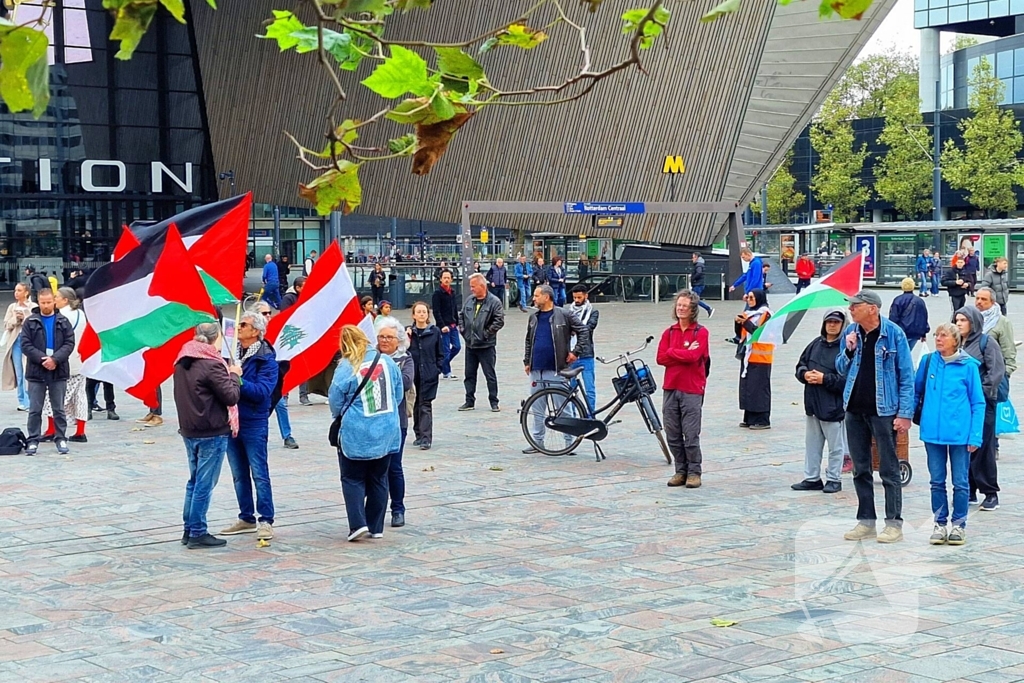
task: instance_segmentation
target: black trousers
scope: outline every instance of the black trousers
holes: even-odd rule
[[[871,443],[873,436],[879,455],[879,474],[882,480],[885,497],[885,525],[902,527],[902,490],[900,482],[898,461],[895,450],[894,416],[871,416],[847,412],[845,419],[847,443],[853,463],[854,484],[858,500],[857,520],[873,526],[877,518],[874,500]]]
[[[954,313],[965,305],[967,295],[965,290],[961,290],[962,293],[956,294],[950,293],[950,299],[952,307]]]
[[[1000,489],[997,481],[996,440],[995,427],[995,403],[986,400],[986,406],[983,427],[983,439],[981,447],[970,454],[969,479],[969,489],[972,494],[979,492],[985,496],[998,493]]]
[[[474,406],[478,372],[478,368],[482,368],[487,384],[489,401],[491,405],[498,405],[498,386],[495,366],[496,360],[496,347],[472,348],[467,346],[465,350],[465,375],[464,384],[466,395],[466,403]]]
[[[92,379],[87,379],[86,385],[87,391],[87,396],[91,406],[96,402],[96,390],[97,386],[102,384],[106,411],[116,410],[114,395],[114,386],[110,383]]]

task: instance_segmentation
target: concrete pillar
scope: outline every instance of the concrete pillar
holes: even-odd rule
[[[879,223],[883,222],[883,210],[879,209],[872,209],[872,223]]]
[[[939,104],[936,100],[935,84],[940,78],[941,71],[940,66],[940,30],[933,28],[920,29],[921,50],[920,55],[919,84],[920,112],[931,112],[936,110]]]

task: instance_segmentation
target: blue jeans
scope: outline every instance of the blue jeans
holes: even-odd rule
[[[184,529],[188,531],[191,538],[199,538],[207,533],[207,514],[213,490],[219,478],[228,439],[227,435],[214,437],[196,438],[183,437],[189,464],[190,477],[186,485],[183,513]]]
[[[404,473],[402,465],[402,457],[407,434],[407,429],[401,429],[401,444],[398,451],[390,455],[390,459],[388,471],[388,485],[391,502],[391,512],[404,514],[405,510],[404,502],[405,488],[405,484]]]
[[[565,306],[566,300],[566,288],[564,284],[557,285],[551,285],[554,293],[554,306],[561,307]]]
[[[703,292],[705,288],[705,285],[697,285],[692,287],[692,291],[700,297],[698,304],[703,309],[710,314],[712,309],[703,299]]]
[[[581,374],[585,387],[585,391],[591,414],[592,416],[596,411],[596,397],[595,374],[595,359],[591,357],[589,358],[578,358],[571,366],[572,368],[583,367],[583,373]]]
[[[920,294],[923,295],[927,293],[927,289],[931,282],[931,278],[927,272],[918,272],[917,275],[920,282]]]
[[[270,286],[268,283],[265,287],[263,299],[270,304],[276,309],[280,310],[281,305],[280,290],[279,285]]]
[[[461,349],[461,343],[458,329],[454,326],[450,326],[448,333],[442,333],[441,338],[445,355],[442,365],[442,374],[447,375],[451,374],[451,361],[457,356]]]
[[[25,368],[24,363],[24,358],[21,349],[20,333],[14,339],[11,345],[12,351],[12,361],[14,365],[17,387],[17,393],[18,407],[29,407],[29,397],[26,389],[24,375]]]
[[[937,273],[933,273],[931,276],[931,289],[930,293],[933,295],[939,294],[940,280],[940,275]]]
[[[529,298],[528,293],[530,288],[528,279],[523,278],[518,281],[519,297],[519,305],[524,308],[529,304]]]
[[[968,504],[969,494],[968,477],[970,457],[966,445],[942,445],[925,442],[930,477],[931,495],[931,505],[936,524],[946,525],[949,515],[949,510],[946,483],[947,467],[948,461],[953,487],[953,502],[952,525],[964,527],[968,516]]]
[[[253,498],[253,488],[255,483],[256,497],[256,509],[259,513],[259,521],[274,524],[274,509],[269,471],[267,446],[268,434],[267,424],[263,421],[262,425],[242,425],[237,436],[229,439],[227,445],[227,458],[232,472],[236,498],[240,510],[238,519],[250,523],[256,522]]]
[[[277,418],[282,440],[286,440],[292,436],[292,431],[290,421],[286,396],[282,396],[274,409]]]
[[[366,526],[371,533],[382,533],[388,498],[388,474],[390,454],[381,458],[369,460],[347,458],[339,451],[339,465],[341,473],[342,490],[345,503],[350,533]]]
[[[912,351],[914,347],[919,340],[917,339],[910,339],[908,338],[907,340],[909,348]]]

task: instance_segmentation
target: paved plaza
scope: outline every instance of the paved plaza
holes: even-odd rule
[[[738,428],[735,348],[725,342],[740,302],[728,302],[710,319],[713,365],[703,424],[704,487],[667,489],[670,468],[632,406],[612,429],[601,464],[585,444],[575,457],[526,456],[516,408],[528,389],[521,364],[527,315],[511,309],[499,341],[502,412],[455,412],[463,397],[462,382],[443,382],[435,406],[434,449],[406,451],[408,525],[376,539],[349,544],[336,455],[327,444],[328,407],[299,407],[294,392],[291,416],[300,451],[284,450],[272,418],[271,468],[277,513],[273,545],[257,549],[254,536],[231,537],[223,550],[188,550],[180,545],[180,512],[187,469],[173,406],[165,406],[166,425],[148,430],[133,423],[146,412],[138,401],[119,394],[120,422],[91,422],[88,444],[74,444],[68,457],[44,443],[37,457],[0,457],[0,681],[270,681],[409,682],[648,681],[972,681],[990,683],[1024,680],[1024,518],[1018,492],[1024,475],[1022,439],[1002,439],[1000,510],[970,513],[966,547],[928,546],[931,527],[927,468],[915,427],[910,444],[914,479],[904,491],[905,542],[889,546],[843,542],[842,532],[853,526],[856,500],[849,474],[840,494],[796,493],[788,487],[803,477],[803,392],[793,375],[794,362],[821,322],[814,311],[791,343],[776,353],[772,431],[752,433]],[[670,304],[600,304],[599,356],[637,346],[648,333],[658,338],[670,320]],[[231,523],[237,511],[226,463],[208,516],[213,533]],[[13,393],[0,394],[0,413],[24,428]],[[949,316],[948,297],[928,298],[933,325]],[[599,368],[599,400],[608,400],[612,368]],[[1024,317],[1013,315],[1019,336],[1024,339]],[[1016,297],[1009,308],[1024,311],[1024,298]],[[1024,391],[1013,391],[1024,415]],[[654,347],[643,355],[653,366]]]

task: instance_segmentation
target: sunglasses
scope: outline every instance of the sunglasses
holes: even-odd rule
[[[251,327],[250,323],[244,322],[243,322],[239,324],[239,327],[240,329],[247,328]]]
[[[265,312],[261,312],[262,315],[266,317],[271,317],[272,313],[273,312],[267,311]]]

